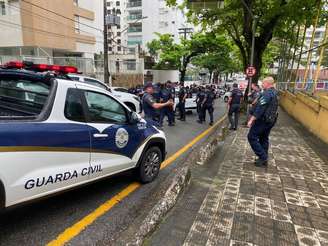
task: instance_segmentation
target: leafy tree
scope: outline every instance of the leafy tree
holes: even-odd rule
[[[157,63],[155,68],[160,69],[178,69],[180,72],[180,80],[183,84],[188,65],[194,57],[201,55],[219,51],[222,56],[227,56],[231,50],[231,45],[225,37],[216,35],[213,33],[196,33],[191,36],[190,39],[182,39],[180,44],[176,44],[170,34],[162,34],[164,35],[157,34],[158,39],[153,40],[149,43],[147,45],[149,52],[152,56],[157,58]]]
[[[290,1],[284,0],[224,0],[224,7],[219,9],[218,8],[206,9],[189,9],[188,16],[195,24],[201,24],[203,28],[210,29],[218,33],[225,33],[232,39],[239,49],[244,70],[249,64],[251,53],[253,30],[253,25],[255,28],[255,38],[254,65],[257,69],[258,73],[254,80],[258,81],[263,64],[263,57],[267,48],[273,37],[279,37],[283,36],[285,31],[290,29],[291,25],[302,25],[311,21],[317,12],[318,4],[321,0],[294,0]],[[177,0],[166,0],[169,5],[177,5]],[[185,5],[189,0],[185,0]]]

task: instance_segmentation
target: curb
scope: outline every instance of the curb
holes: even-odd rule
[[[226,116],[224,116],[221,123],[216,126],[212,133],[207,135],[202,143],[191,151],[185,159],[183,164],[172,177],[172,182],[161,199],[157,202],[142,221],[139,228],[132,239],[131,237],[125,244],[131,246],[139,246],[143,244],[145,240],[156,228],[156,227],[177,202],[179,197],[190,182],[191,178],[191,171],[190,169],[191,165],[196,163],[203,166],[212,157],[220,142],[223,142],[228,132],[226,127],[224,127],[226,120]]]

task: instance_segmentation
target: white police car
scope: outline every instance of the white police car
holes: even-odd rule
[[[46,196],[115,174],[130,169],[134,169],[140,181],[144,183],[153,181],[158,175],[161,162],[165,159],[166,149],[166,141],[164,133],[140,117],[107,91],[97,87],[75,81],[64,79],[63,73],[75,72],[75,68],[71,67],[28,64],[28,66],[20,62],[10,62],[0,69],[0,207],[4,208]],[[55,72],[63,75],[54,76]],[[49,69],[56,71],[48,73]]]
[[[127,92],[128,90],[124,88],[120,87],[110,87],[108,86],[104,83],[96,79],[89,77],[77,74],[72,74],[71,74],[66,75],[70,78],[74,80],[92,85],[105,89],[109,91],[116,97],[126,105],[132,110],[138,113],[141,113],[141,102],[139,97],[135,95],[131,94]]]

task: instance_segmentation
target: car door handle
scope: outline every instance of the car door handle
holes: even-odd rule
[[[93,134],[94,138],[104,138],[108,137],[108,134]]]

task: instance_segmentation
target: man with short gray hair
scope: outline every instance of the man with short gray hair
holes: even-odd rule
[[[264,91],[257,101],[254,111],[252,115],[247,124],[250,129],[248,136],[248,140],[253,150],[258,157],[255,163],[258,166],[266,166],[268,162],[269,136],[271,130],[275,124],[277,120],[278,116],[278,93],[274,86],[274,80],[272,77],[268,77],[263,80],[263,87]]]

